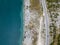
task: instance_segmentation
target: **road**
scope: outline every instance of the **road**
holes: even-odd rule
[[[45,19],[43,20],[45,20],[45,24],[46,34],[46,41],[45,45],[49,45],[49,26],[48,28],[49,23],[48,22],[49,20],[47,11],[46,0],[43,0],[41,1],[43,9],[43,14]]]

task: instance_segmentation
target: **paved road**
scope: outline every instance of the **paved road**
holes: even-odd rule
[[[45,19],[45,23],[46,35],[46,45],[49,45],[49,33],[48,22],[49,21],[48,18],[49,20],[48,16],[46,4],[46,0],[42,0],[41,3],[42,1],[43,10],[43,14]]]

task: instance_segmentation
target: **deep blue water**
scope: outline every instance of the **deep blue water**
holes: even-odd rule
[[[22,43],[23,31],[23,10],[22,12],[23,8],[23,0],[0,0],[0,45],[22,45],[22,44],[21,41]]]

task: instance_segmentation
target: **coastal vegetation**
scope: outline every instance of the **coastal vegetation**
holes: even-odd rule
[[[57,11],[58,9],[59,8],[60,8],[59,4],[60,5],[59,3],[58,5],[58,1],[60,1],[60,0],[47,0],[47,7],[49,11],[50,15],[49,14],[51,22],[49,27],[50,29],[50,38],[53,37],[53,40],[50,45],[60,45],[60,37],[59,39],[60,35],[59,33],[58,35],[58,30],[56,22],[59,21],[57,19],[59,15]]]

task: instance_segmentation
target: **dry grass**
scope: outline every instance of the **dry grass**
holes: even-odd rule
[[[31,6],[30,4],[30,9],[36,11],[41,15],[42,15],[42,7],[39,1],[40,0],[30,0]]]

